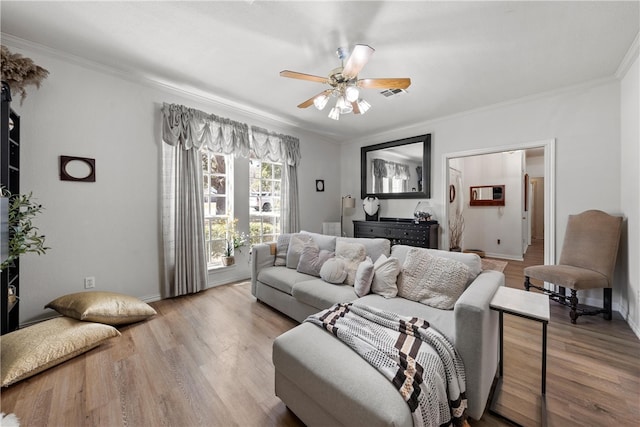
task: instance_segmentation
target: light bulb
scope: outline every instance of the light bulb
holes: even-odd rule
[[[319,110],[323,110],[328,102],[329,98],[327,95],[323,94],[315,98],[313,102],[315,107]]]
[[[371,106],[366,100],[361,99],[357,101],[358,108],[360,112],[360,114],[364,114],[369,110]]]
[[[352,112],[353,108],[350,103],[346,101],[346,99],[342,96],[340,96],[337,101],[335,106],[339,109],[341,114],[347,114]]]
[[[354,102],[358,100],[359,94],[359,90],[354,86],[348,86],[345,90],[345,96],[346,100],[350,102]]]
[[[337,106],[332,108],[328,116],[330,118],[334,120],[339,120],[340,116],[340,111],[338,107]]]

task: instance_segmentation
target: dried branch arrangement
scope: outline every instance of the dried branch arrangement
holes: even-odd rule
[[[45,69],[35,64],[32,59],[26,58],[19,54],[10,52],[6,46],[1,45],[1,79],[9,84],[12,91],[20,94],[21,98],[21,104],[27,94],[24,86],[35,85],[38,89],[42,81],[48,76],[49,72]]]
[[[462,236],[464,229],[464,218],[461,212],[456,212],[456,213],[452,221],[450,219],[449,227],[450,249],[456,249],[460,248]]]

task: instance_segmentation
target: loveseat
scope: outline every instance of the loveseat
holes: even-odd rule
[[[465,366],[468,407],[467,414],[474,419],[480,419],[485,409],[497,368],[498,358],[498,314],[489,308],[489,303],[498,287],[504,285],[504,275],[496,271],[482,271],[480,258],[475,254],[466,254],[428,249],[419,249],[435,256],[460,261],[468,267],[469,279],[451,310],[440,309],[401,297],[386,297],[373,293],[358,297],[353,285],[328,283],[320,278],[297,271],[294,265],[274,265],[284,248],[262,243],[252,248],[252,293],[256,298],[299,322],[303,322],[307,316],[328,308],[335,304],[354,301],[402,315],[423,318],[447,337],[457,349]],[[408,406],[391,383],[356,353],[328,332],[310,323],[303,323],[275,339],[273,349],[273,360],[275,367],[275,391],[284,403],[307,425],[363,425],[413,426],[413,421]],[[361,243],[372,260],[378,259],[382,255],[397,259],[402,267],[412,247],[401,245],[390,247],[389,240],[333,237],[307,232],[319,248],[329,251],[344,243]]]

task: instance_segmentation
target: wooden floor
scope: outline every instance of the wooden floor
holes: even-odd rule
[[[0,396],[1,412],[16,414],[26,426],[303,426],[274,394],[271,348],[273,338],[297,324],[252,298],[248,282],[213,288],[200,294],[152,303],[160,314],[148,321],[121,328],[122,336],[66,363],[3,390]],[[547,393],[548,426],[637,426],[640,418],[640,341],[618,315],[610,323],[599,317],[580,317],[576,326],[569,323],[567,308],[551,302],[551,321],[549,327]],[[505,314],[505,382],[498,409],[524,426],[540,425],[540,324]],[[542,262],[542,244],[537,244],[530,249],[524,262],[509,261],[505,271],[508,286],[521,288],[523,266]],[[480,421],[471,421],[472,426],[506,426],[510,424],[486,412]]]

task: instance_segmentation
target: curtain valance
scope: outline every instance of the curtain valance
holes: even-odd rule
[[[381,159],[373,159],[373,173],[375,177],[379,178],[383,178],[387,177],[391,178],[407,180],[410,178],[410,167],[406,164],[402,164],[389,161]]]
[[[249,138],[248,125],[225,118],[210,114],[181,105],[163,103],[162,112],[162,138],[165,143],[174,146],[180,145],[186,150],[193,148],[199,149],[205,147],[212,151],[227,154],[232,154],[236,157],[249,157]]]
[[[262,159],[267,159],[274,162],[282,162],[290,166],[297,166],[301,159],[299,139],[291,136],[270,132],[265,129],[252,125],[251,130],[252,138],[251,149],[256,157]]]

